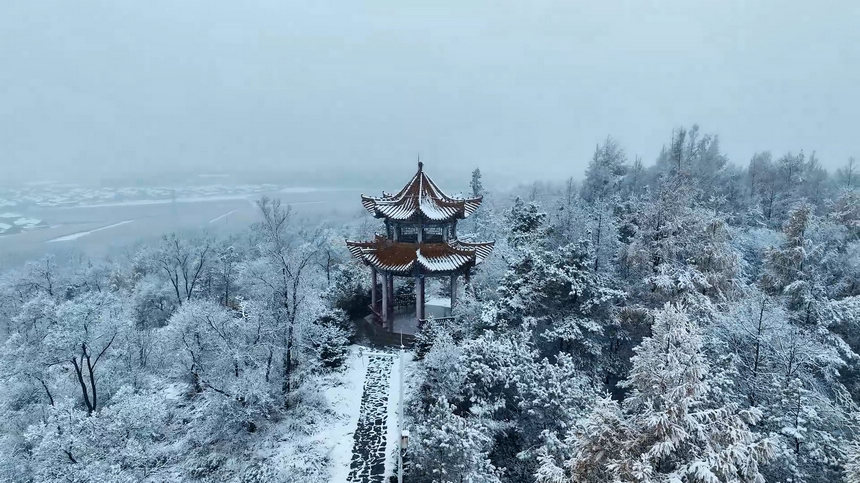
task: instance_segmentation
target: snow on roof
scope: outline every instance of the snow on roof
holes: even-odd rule
[[[361,194],[363,207],[374,216],[398,220],[407,220],[419,214],[431,220],[438,221],[447,221],[469,217],[481,205],[482,197],[472,198],[456,198],[446,195],[423,171],[423,163],[419,162],[417,172],[405,187],[395,194],[384,193],[382,197],[372,197]]]
[[[456,271],[466,266],[480,263],[492,252],[493,242],[483,243],[466,243],[457,241],[438,243],[409,243],[392,241],[378,235],[373,242],[359,242],[346,240],[347,246],[353,257],[380,270],[401,273],[410,272],[417,264],[424,273],[440,273]]]

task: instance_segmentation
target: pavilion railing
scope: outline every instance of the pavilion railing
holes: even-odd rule
[[[435,321],[451,321],[455,320],[455,316],[447,316],[435,317],[435,316],[431,318]],[[418,319],[419,324],[422,324],[430,320],[431,320],[430,318],[424,318],[422,319]]]

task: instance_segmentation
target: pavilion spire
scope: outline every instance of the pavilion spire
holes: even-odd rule
[[[481,196],[470,198],[453,197],[444,193],[423,170],[423,163],[419,159],[417,172],[401,190],[393,194],[387,194],[383,192],[383,196],[375,197],[362,195],[362,204],[369,213],[376,217],[401,221],[411,220],[416,222],[421,219],[431,222],[451,222],[457,219],[467,218],[478,208],[482,200]]]

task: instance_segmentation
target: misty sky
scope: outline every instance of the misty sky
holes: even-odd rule
[[[4,0],[0,5],[0,175],[16,180],[94,178],[152,171],[289,168],[316,164],[341,177],[364,165],[410,172],[418,152],[434,172],[465,173],[475,165],[495,180],[547,179],[581,174],[597,141],[612,133],[629,153],[651,163],[676,126],[698,122],[704,131],[720,134],[724,150],[735,163],[746,163],[754,151],[816,151],[824,165],[831,169],[860,154],[860,5],[857,1],[830,2],[790,1],[470,2],[465,1],[399,2],[170,1]]]

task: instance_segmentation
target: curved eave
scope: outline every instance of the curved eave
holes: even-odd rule
[[[478,243],[459,242],[447,243],[443,246],[436,244],[421,245],[417,244],[397,244],[379,236],[374,242],[356,242],[347,240],[347,247],[354,258],[381,271],[403,274],[411,273],[417,268],[424,273],[449,273],[459,271],[466,267],[477,265],[487,258],[492,251],[494,242]],[[410,245],[415,249],[413,257],[402,251]],[[392,246],[398,246],[401,252],[393,255]]]
[[[471,243],[457,240],[455,243],[457,247],[467,250],[472,250],[475,254],[475,263],[478,264],[482,262],[490,256],[494,248],[494,241],[488,242]]]
[[[463,218],[466,218],[472,215],[480,206],[484,197],[480,196],[475,198],[464,199],[464,213]]]
[[[450,221],[467,218],[477,210],[482,201],[482,197],[449,201],[443,201],[430,198],[422,198],[417,200],[413,197],[408,197],[396,199],[377,198],[361,195],[362,204],[366,211],[376,217],[402,221],[414,219],[418,214],[431,221]]]
[[[466,254],[456,252],[439,257],[425,257],[419,248],[416,252],[416,260],[419,265],[427,271],[433,273],[440,273],[451,272],[459,270],[470,264],[475,264],[475,257],[474,253]]]
[[[372,215],[376,216],[376,199],[372,197],[367,196],[361,193],[361,198],[362,206]]]
[[[378,270],[403,274],[411,273],[415,265],[415,260],[401,264],[386,264],[374,253],[369,253],[364,256],[365,262]]]

